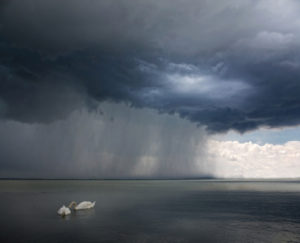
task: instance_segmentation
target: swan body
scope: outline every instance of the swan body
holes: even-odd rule
[[[63,217],[67,215],[71,214],[71,210],[67,207],[66,208],[64,204],[57,212],[57,213]]]
[[[65,217],[67,215],[71,214],[71,210],[74,206],[74,210],[77,210],[90,209],[94,207],[96,202],[84,201],[78,204],[76,202],[72,201],[67,208],[64,204],[57,212],[60,216]]]
[[[74,209],[77,210],[90,209],[94,207],[96,202],[95,201],[93,202],[88,201],[84,201],[82,202],[77,205],[76,205]]]

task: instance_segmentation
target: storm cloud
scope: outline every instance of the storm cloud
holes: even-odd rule
[[[141,1],[135,0],[90,1],[27,0],[21,1],[12,0],[1,2],[0,9],[0,115],[4,121],[8,119],[28,123],[45,123],[54,122],[63,118],[82,107],[96,111],[97,102],[110,101],[124,103],[134,107],[155,109],[163,113],[176,114],[206,128],[211,132],[223,132],[231,129],[243,132],[263,126],[277,127],[298,125],[300,121],[300,55],[299,50],[300,2],[292,0],[219,1],[171,0],[156,1],[152,0]]]

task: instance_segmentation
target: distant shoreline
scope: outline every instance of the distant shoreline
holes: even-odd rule
[[[283,181],[290,182],[300,182],[300,178],[85,178],[81,179],[73,178],[0,178],[0,181],[9,181],[7,180],[16,181],[201,181],[222,182],[276,182],[285,182]]]

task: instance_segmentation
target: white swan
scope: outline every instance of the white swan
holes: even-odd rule
[[[93,202],[89,201],[84,201],[78,204],[77,203],[73,201],[73,202],[70,203],[69,208],[72,208],[74,205],[74,210],[78,210],[89,209],[93,208],[95,205],[96,201]]]
[[[67,207],[66,208],[64,204],[57,212],[57,213],[63,217],[67,215],[71,214],[71,210]]]

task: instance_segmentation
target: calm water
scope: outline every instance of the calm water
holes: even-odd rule
[[[193,181],[0,181],[0,242],[173,242],[300,242],[300,182],[272,182],[198,181]],[[78,201],[85,200],[97,201],[95,209],[77,212],[63,219],[55,213],[62,204],[67,204],[73,200]]]

